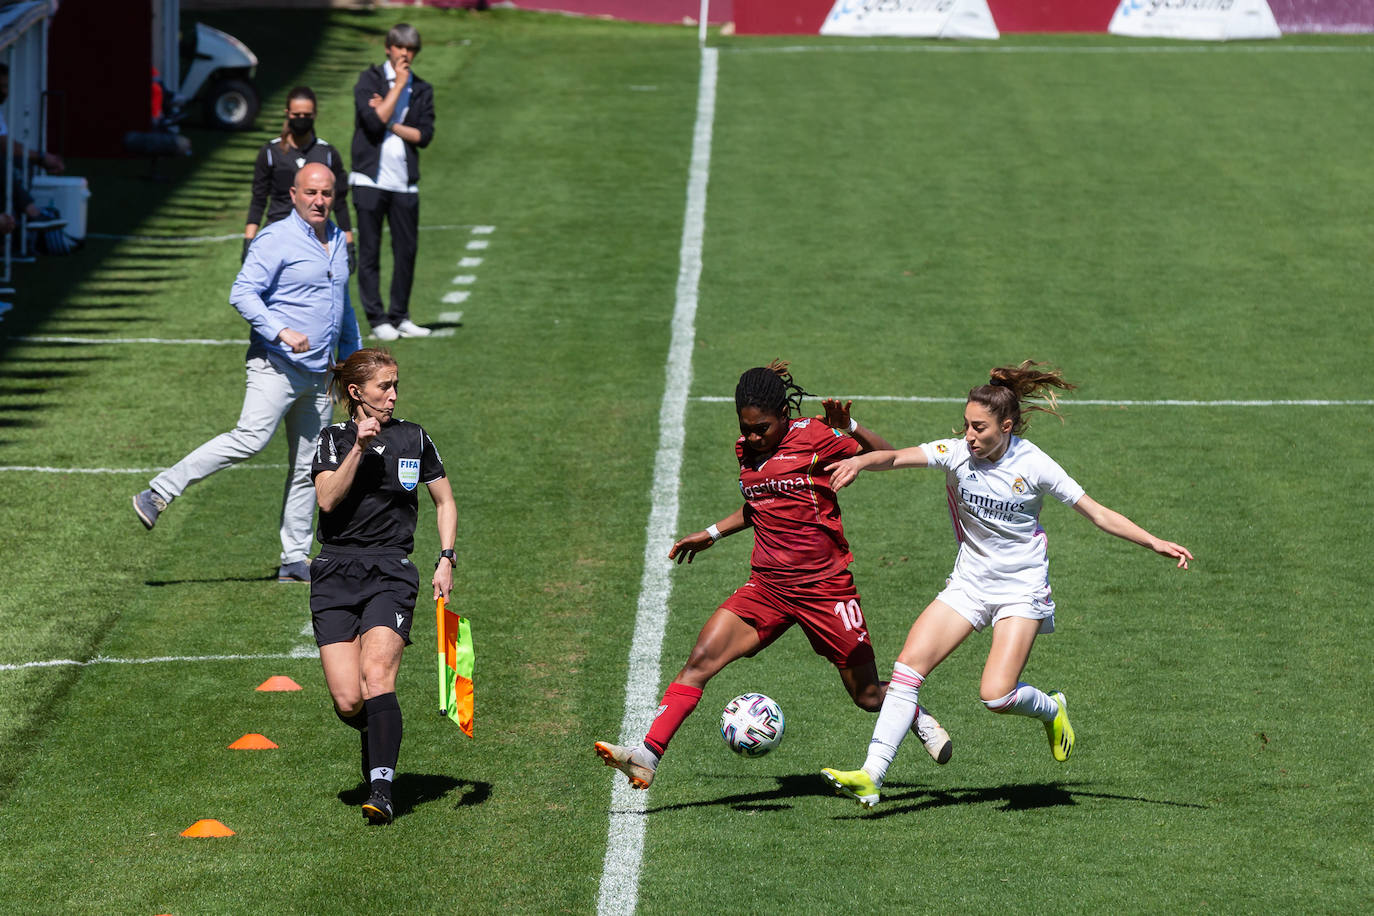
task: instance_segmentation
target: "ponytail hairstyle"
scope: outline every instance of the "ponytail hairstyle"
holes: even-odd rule
[[[741,375],[735,391],[735,402],[737,412],[747,407],[754,407],[768,412],[783,419],[788,419],[793,411],[799,411],[803,397],[812,396],[795,383],[788,370],[788,361],[773,360],[768,366],[749,369]]]
[[[397,367],[397,362],[386,348],[364,348],[356,351],[345,360],[332,366],[333,377],[330,384],[333,399],[337,403],[346,405],[350,419],[354,417],[360,402],[349,393],[349,386],[361,388],[383,367]]]
[[[316,109],[316,116],[319,112],[315,94],[312,89],[304,85],[295,87],[288,93],[287,102],[288,111],[293,100],[309,100]],[[289,116],[284,120],[281,133],[278,142],[282,153],[288,153],[288,138],[290,134]]]
[[[1022,411],[1042,411],[1063,418],[1059,412],[1057,395],[1054,389],[1073,390],[1076,386],[1065,381],[1060,370],[1052,368],[1045,363],[1027,360],[1016,366],[995,367],[991,370],[989,383],[970,389],[967,401],[979,404],[988,410],[999,423],[1009,418],[1013,421],[1011,433],[1019,436],[1029,424],[1023,417]],[[1044,400],[1044,404],[1024,403],[1029,399]]]

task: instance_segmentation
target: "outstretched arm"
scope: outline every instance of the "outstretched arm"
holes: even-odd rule
[[[889,450],[893,447],[887,440],[862,425],[854,421],[850,414],[852,400],[843,402],[833,398],[827,398],[822,401],[825,412],[826,423],[833,428],[849,433],[861,446],[861,453],[879,450]]]
[[[868,452],[829,465],[826,470],[832,472],[831,485],[833,489],[838,490],[851,483],[861,471],[870,470],[878,471],[909,467],[928,467],[928,460],[924,451],[918,446],[894,450],[886,449]]]
[[[709,528],[699,531],[678,540],[669,551],[668,559],[676,559],[680,565],[684,560],[690,564],[696,554],[709,548],[719,539],[744,529],[750,527],[744,516],[744,508],[743,506],[715,524],[716,533],[713,535]]]
[[[1163,556],[1177,559],[1177,567],[1186,570],[1193,555],[1186,547],[1156,537],[1122,514],[1102,505],[1085,494],[1075,503],[1074,508],[1103,531],[1147,548]]]

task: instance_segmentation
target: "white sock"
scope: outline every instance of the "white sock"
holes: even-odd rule
[[[913,723],[918,710],[918,691],[924,679],[917,671],[897,661],[873,732],[867,758],[862,768],[878,786],[882,785],[887,770],[894,759],[898,749]]]
[[[1058,711],[1058,703],[1048,695],[1034,686],[1019,682],[1015,689],[1003,697],[991,701],[985,700],[985,704],[990,711],[1002,714],[1016,714],[1035,718],[1048,722],[1053,721]]]

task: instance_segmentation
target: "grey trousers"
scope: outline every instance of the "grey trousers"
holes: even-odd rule
[[[212,438],[152,480],[150,487],[168,502],[183,493],[191,485],[215,473],[261,452],[270,442],[280,422],[286,426],[289,471],[284,493],[280,532],[282,565],[308,558],[314,527],[315,496],[310,470],[318,436],[330,419],[331,409],[328,393],[329,371],[313,372],[294,367],[282,370],[264,358],[250,358],[246,365],[246,391],[240,418],[235,429]]]

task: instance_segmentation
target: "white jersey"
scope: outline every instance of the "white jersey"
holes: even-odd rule
[[[989,595],[1022,595],[1048,586],[1047,536],[1038,519],[1046,492],[1070,507],[1084,495],[1085,490],[1039,447],[1013,435],[1006,451],[996,463],[971,455],[963,438],[940,440],[920,445],[930,466],[945,469],[952,524],[960,545],[952,576],[978,584],[980,590]]]

